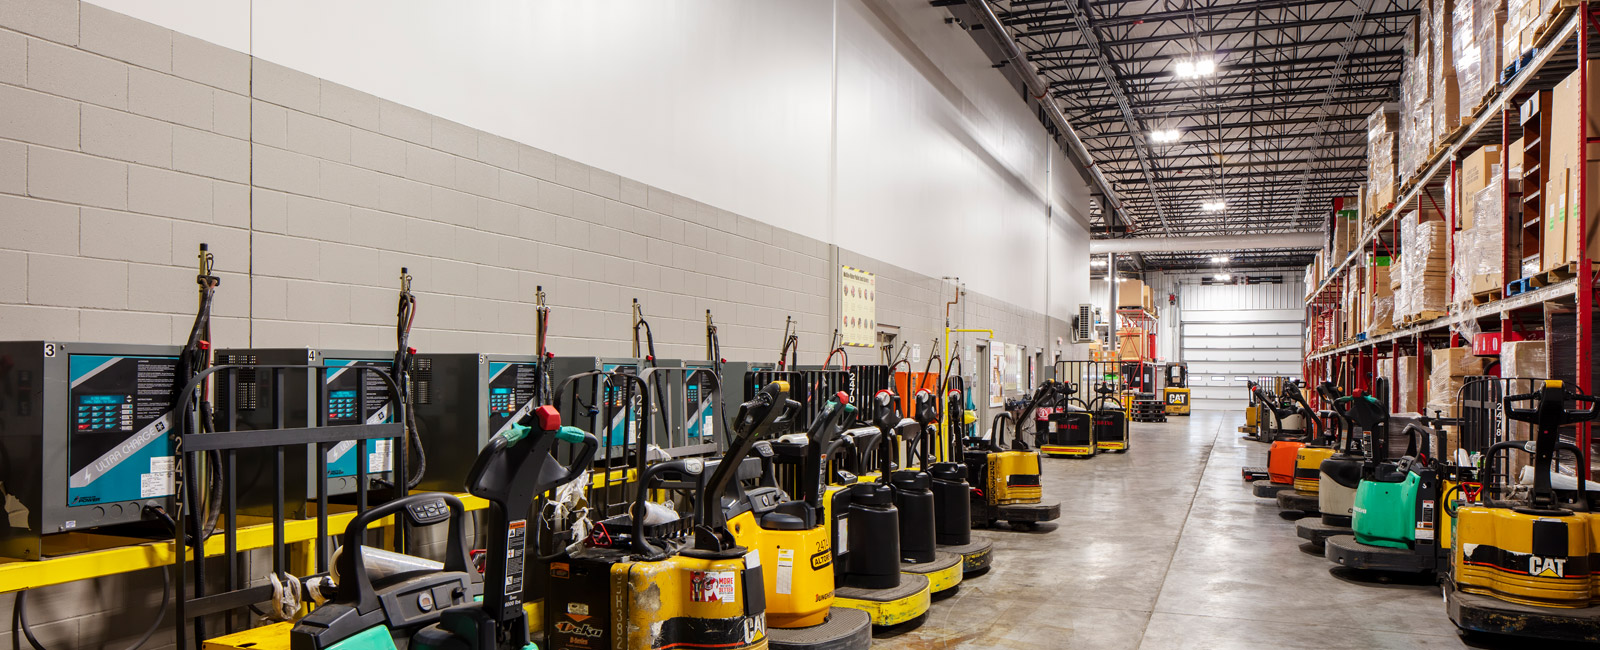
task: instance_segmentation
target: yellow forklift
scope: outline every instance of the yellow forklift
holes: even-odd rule
[[[1163,399],[1167,415],[1190,415],[1191,409],[1190,389],[1188,385],[1188,371],[1186,362],[1174,362],[1164,365],[1163,384]]]

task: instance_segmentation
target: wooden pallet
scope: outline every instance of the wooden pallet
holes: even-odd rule
[[[1541,282],[1541,286],[1548,286],[1575,277],[1577,273],[1577,262],[1570,262],[1568,263],[1539,273],[1534,276],[1540,278]]]
[[[1405,316],[1402,321],[1404,326],[1409,326],[1437,319],[1446,316],[1447,312],[1434,311],[1431,310],[1418,313],[1413,315]]]
[[[1581,4],[1581,0],[1559,0],[1551,13],[1546,15],[1544,22],[1534,33],[1534,45],[1541,48],[1546,45],[1548,41],[1570,17],[1576,8]]]
[[[1481,305],[1501,300],[1505,295],[1503,289],[1498,288],[1482,292],[1474,293],[1471,298],[1471,305]]]

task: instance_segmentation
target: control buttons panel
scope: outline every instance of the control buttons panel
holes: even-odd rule
[[[330,422],[360,420],[358,394],[356,390],[334,390],[329,393],[328,406],[328,418]]]
[[[82,432],[107,431],[132,431],[134,411],[131,395],[97,395],[80,395],[74,409],[74,425],[76,430]]]
[[[414,525],[428,525],[450,518],[450,507],[441,499],[433,499],[417,503],[408,504],[407,508],[409,516]]]
[[[514,396],[511,388],[492,388],[490,396],[490,402],[489,407],[491,412],[496,413],[511,414],[515,409]]]

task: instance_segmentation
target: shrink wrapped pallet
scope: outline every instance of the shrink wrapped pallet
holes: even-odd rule
[[[1367,118],[1367,137],[1369,161],[1367,187],[1364,198],[1365,212],[1364,216],[1370,223],[1395,200],[1398,182],[1397,172],[1398,132],[1400,121],[1400,104],[1390,103],[1382,105]]]
[[[1503,287],[1504,207],[1500,181],[1497,174],[1488,186],[1477,192],[1473,201],[1475,219],[1472,227],[1458,232],[1455,250],[1456,296],[1458,302],[1471,302],[1473,294],[1481,294]]]
[[[1369,337],[1385,334],[1394,330],[1393,323],[1393,317],[1395,297],[1391,294],[1373,297],[1369,302],[1370,308],[1370,314],[1367,320],[1368,324],[1367,333]]]
[[[1428,0],[1431,54],[1431,67],[1428,73],[1431,90],[1431,125],[1430,150],[1440,147],[1461,123],[1460,98],[1453,43],[1455,37],[1453,25],[1453,11],[1457,0]],[[1467,4],[1473,0],[1458,0]]]
[[[1501,27],[1505,19],[1505,0],[1456,0],[1452,18],[1452,46],[1459,98],[1458,116],[1462,122],[1472,118],[1475,109],[1496,88],[1501,67]]]
[[[1380,362],[1376,365],[1377,375],[1389,380],[1392,392],[1397,386],[1399,395],[1398,403],[1393,398],[1392,393],[1384,397],[1391,402],[1391,411],[1397,413],[1417,413],[1416,388],[1416,357],[1404,356],[1398,359],[1398,377],[1396,377],[1390,362]]]
[[[1419,173],[1430,152],[1433,129],[1433,108],[1430,101],[1432,89],[1432,60],[1431,31],[1429,27],[1430,3],[1426,0],[1419,4],[1419,18],[1411,20],[1402,39],[1403,50],[1400,95],[1400,119],[1398,139],[1397,172],[1402,184]]]
[[[1518,62],[1525,48],[1521,38],[1527,22],[1527,9],[1530,4],[1537,4],[1537,0],[1506,0],[1505,15],[1501,33],[1501,62],[1503,66],[1509,66]]]
[[[1401,287],[1396,292],[1396,319],[1425,319],[1445,314],[1446,309],[1448,273],[1446,265],[1447,233],[1446,223],[1436,220],[1421,221],[1421,212],[1411,211],[1401,217],[1401,254],[1400,262]]]

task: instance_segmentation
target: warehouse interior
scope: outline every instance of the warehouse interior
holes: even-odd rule
[[[0,0],[0,611],[11,615],[0,650],[434,650],[1088,648],[1600,648],[1600,483],[1594,483],[1596,275],[1600,81],[1590,74],[1600,15],[1586,0],[688,0],[614,3],[252,0]]]

